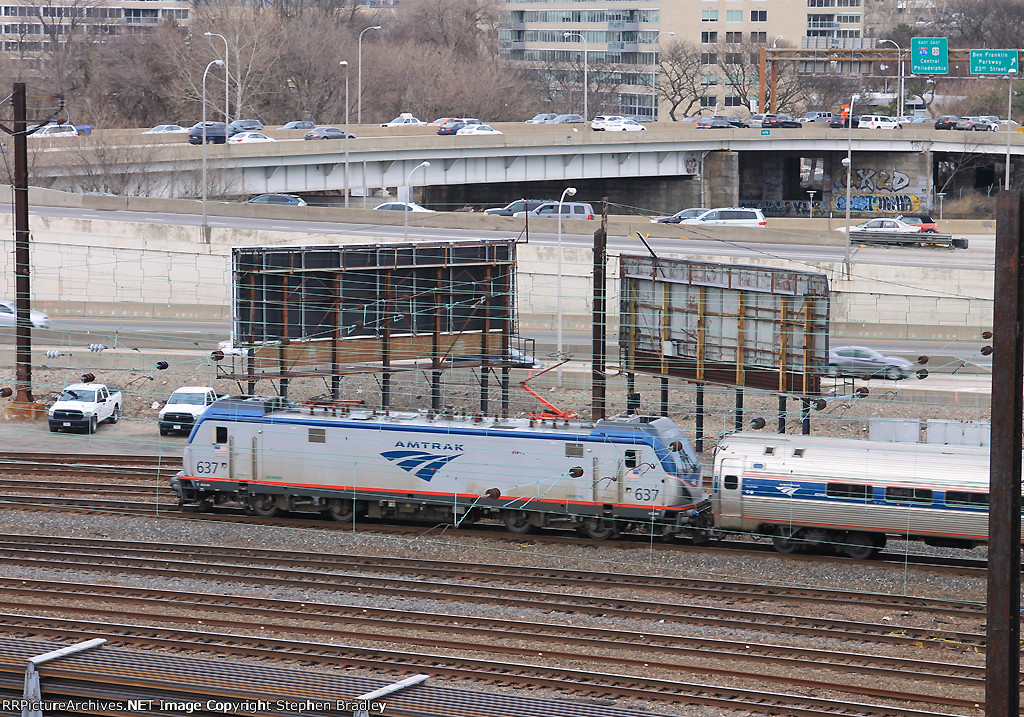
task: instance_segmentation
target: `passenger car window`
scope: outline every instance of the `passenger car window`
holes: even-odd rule
[[[733,490],[737,489],[738,485],[738,477],[735,475],[726,475],[724,478],[724,489],[729,490]]]
[[[933,501],[933,491],[929,489],[925,489],[908,487],[887,487],[885,490],[885,499],[890,502],[925,504],[931,504]]]
[[[855,484],[828,483],[826,486],[826,496],[832,498],[842,498],[864,500],[868,500],[872,497],[873,490],[872,486]]]
[[[987,509],[989,502],[989,494],[985,493],[972,493],[952,491],[945,492],[945,502],[946,506],[966,507],[982,509]]]

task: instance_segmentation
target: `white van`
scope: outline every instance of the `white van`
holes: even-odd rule
[[[32,137],[45,137],[49,138],[56,137],[70,137],[79,135],[76,129],[73,125],[61,124],[51,124],[40,128],[27,136]]]
[[[862,115],[860,119],[858,127],[864,129],[900,129],[902,126],[898,119],[893,117],[880,115]]]
[[[711,209],[696,217],[680,220],[679,225],[701,225],[742,226],[760,228],[766,228],[766,220],[762,211],[755,208],[717,208]]]
[[[573,202],[562,202],[561,207],[561,219],[573,219],[592,220],[596,216],[591,203]],[[521,211],[513,213],[513,217],[546,217],[557,218],[559,214],[559,202],[549,202],[540,205],[529,211]]]

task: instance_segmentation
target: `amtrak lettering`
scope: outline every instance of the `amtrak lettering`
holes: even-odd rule
[[[433,450],[464,451],[464,444],[443,444],[435,442],[397,441],[395,447],[415,448]]]

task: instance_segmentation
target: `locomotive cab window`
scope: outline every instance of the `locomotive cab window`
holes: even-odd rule
[[[952,491],[945,492],[945,504],[948,506],[965,507],[982,509],[986,509],[989,504],[989,495],[986,493],[972,493]]]
[[[872,497],[873,490],[871,486],[855,484],[829,483],[826,486],[826,496],[832,498],[840,498],[864,500],[868,500]]]
[[[228,439],[228,431],[227,427],[223,426],[219,426],[215,428],[215,438],[214,442],[218,444],[222,444],[227,443]]]
[[[925,489],[908,487],[887,487],[885,490],[885,497],[886,501],[904,503],[929,504],[933,503],[933,491],[929,489]]]
[[[640,450],[625,450],[625,468],[635,468],[639,465],[640,459]]]

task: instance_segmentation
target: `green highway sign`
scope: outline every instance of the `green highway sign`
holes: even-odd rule
[[[1018,71],[1018,51],[1014,49],[971,49],[970,54],[970,74],[1006,75]]]
[[[771,131],[770,129],[761,129],[760,133],[762,136],[769,135],[770,135]]]
[[[911,39],[911,73],[916,74],[945,74],[949,73],[948,50],[948,39],[944,37],[916,37]]]

